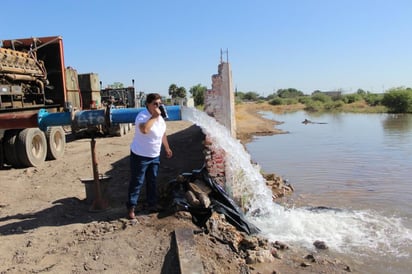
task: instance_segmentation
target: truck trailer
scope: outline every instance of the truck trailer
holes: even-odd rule
[[[47,159],[54,160],[63,157],[66,144],[66,132],[77,133],[82,132],[91,133],[94,139],[96,131],[106,135],[122,136],[130,130],[137,114],[144,108],[140,107],[140,103],[144,98],[144,94],[134,95],[134,88],[102,90],[98,75],[94,73],[79,74],[73,67],[65,67],[63,41],[61,35],[48,37],[1,40],[0,49],[0,169],[6,166],[19,167],[39,166]],[[180,106],[167,106],[168,120],[181,120]]]
[[[38,128],[38,113],[41,108],[51,112],[57,112],[70,111],[70,105],[67,97],[63,43],[61,36],[49,37],[18,39],[1,41],[0,54],[0,162],[1,166],[5,163],[16,167],[27,166],[36,166],[44,162],[46,158],[51,159],[57,159],[63,156],[66,142],[65,133],[62,126],[47,128],[46,133]]]
[[[72,119],[78,111],[95,109],[104,107],[101,101],[98,75],[94,73],[80,74],[72,67],[65,67],[63,41],[62,36],[52,36],[50,37],[30,38],[7,40],[1,40],[0,51],[0,168],[9,165],[15,167],[22,167],[37,166],[41,164],[47,159],[53,160],[63,157],[66,143],[66,131],[62,124],[43,128],[39,128],[40,113],[60,113],[69,112]],[[69,131],[85,131],[84,126],[79,128],[79,123],[70,123]],[[105,132],[113,131],[106,124],[93,126],[96,127],[105,128]],[[128,127],[121,125],[122,133],[117,136],[125,134]],[[120,128],[119,124],[115,124],[114,128]],[[80,86],[85,87],[81,91]]]

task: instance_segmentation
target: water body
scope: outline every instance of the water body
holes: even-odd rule
[[[242,194],[248,201],[248,218],[257,225],[268,239],[284,241],[293,246],[306,248],[310,252],[317,252],[312,245],[315,240],[324,240],[330,248],[326,252],[339,256],[359,273],[410,273],[412,244],[412,218],[407,204],[412,201],[411,184],[408,179],[409,167],[412,162],[411,142],[412,142],[412,116],[345,114],[312,117],[303,112],[277,116],[266,112],[267,117],[284,122],[281,128],[290,132],[289,134],[261,137],[257,138],[246,147],[247,152],[239,141],[231,138],[227,130],[205,114],[192,109],[183,109],[183,118],[191,121],[200,126],[218,148],[225,150],[228,164],[226,170],[229,193]],[[265,187],[264,180],[260,173],[260,168],[269,173],[276,173],[288,179],[295,189],[292,205],[282,206],[272,202],[270,191]],[[301,123],[305,118],[326,124],[311,124],[305,125]],[[259,165],[252,165],[251,160],[255,161]]]
[[[358,268],[369,273],[409,273],[412,266],[411,256],[412,252],[412,213],[411,209],[412,195],[412,114],[350,114],[344,113],[334,114],[312,115],[301,111],[293,113],[279,115],[271,113],[261,113],[267,118],[285,122],[277,127],[290,133],[256,138],[246,146],[248,151],[265,172],[278,174],[287,179],[296,188],[292,198],[297,208],[287,214],[297,216],[290,216],[289,223],[281,222],[283,229],[294,228],[289,235],[282,234],[286,240],[300,241],[309,246],[309,239],[318,237],[329,243],[334,251],[346,254],[358,254]],[[339,210],[311,212],[301,211],[306,206],[322,206],[336,208]],[[310,124],[302,124],[305,118],[316,123]],[[273,231],[268,233],[274,236],[280,231]],[[267,226],[269,221],[260,224]],[[313,237],[302,236],[306,234]]]

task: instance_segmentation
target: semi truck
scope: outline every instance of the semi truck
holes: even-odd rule
[[[76,111],[91,109],[103,108],[100,93],[100,85],[97,74],[77,74],[76,70],[71,67],[65,67],[63,40],[61,36],[2,40],[0,46],[0,169],[5,166],[22,167],[37,166],[41,164],[47,159],[53,160],[63,157],[66,143],[66,128],[63,124],[39,128],[40,112],[55,113],[69,113],[73,119]],[[128,127],[117,124],[117,128],[122,130],[121,135],[127,132]],[[74,123],[70,123],[77,131],[82,130],[81,125]],[[91,88],[80,89],[80,85],[85,85]]]

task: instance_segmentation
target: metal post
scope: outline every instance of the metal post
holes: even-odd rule
[[[92,162],[93,174],[95,190],[95,198],[92,205],[90,209],[90,211],[97,211],[104,210],[108,208],[108,204],[107,200],[104,200],[101,193],[101,189],[99,176],[97,159],[95,151],[95,146],[96,142],[94,136],[92,136],[91,143],[91,150]]]

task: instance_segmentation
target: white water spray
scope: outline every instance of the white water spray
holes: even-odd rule
[[[272,194],[269,188],[265,186],[265,181],[260,172],[260,167],[257,165],[252,165],[250,156],[239,141],[233,138],[227,128],[220,124],[213,118],[204,113],[192,108],[182,108],[182,115],[183,119],[188,120],[201,127],[203,131],[212,141],[212,146],[218,149],[223,149],[225,152],[225,164],[226,186],[226,191],[234,197],[244,197],[248,203],[246,207],[250,212],[254,212],[258,211],[262,214],[269,213],[273,207]]]
[[[182,116],[184,120],[188,120],[201,127],[204,133],[210,137],[214,147],[225,150],[226,164],[225,170],[228,190],[234,194],[244,196],[248,202],[247,207],[250,213],[260,212],[258,216],[247,215],[249,219],[262,230],[263,234],[271,240],[279,240],[297,244],[312,249],[314,240],[324,240],[331,249],[340,252],[349,252],[359,254],[369,254],[392,255],[399,257],[409,257],[412,243],[412,230],[404,225],[402,220],[398,217],[387,217],[367,211],[356,211],[325,209],[319,210],[313,210],[302,208],[287,209],[277,204],[272,202],[272,194],[259,171],[259,166],[251,164],[251,158],[239,141],[232,138],[229,131],[215,120],[204,113],[192,108],[182,108]]]

